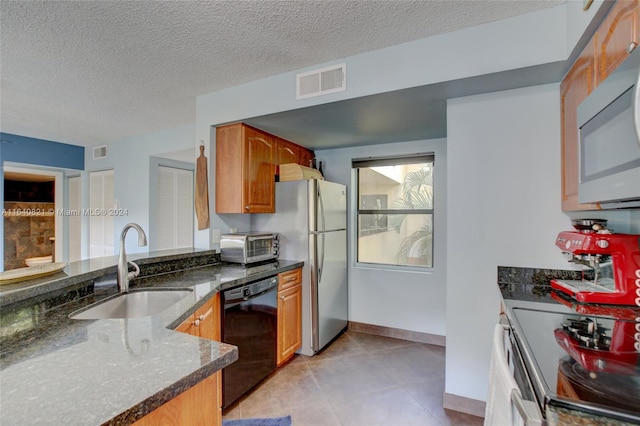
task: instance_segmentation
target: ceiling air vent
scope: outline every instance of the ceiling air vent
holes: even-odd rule
[[[346,64],[342,64],[299,74],[296,75],[296,99],[302,99],[346,90]]]
[[[106,158],[107,154],[107,147],[108,146],[104,145],[102,146],[98,146],[93,148],[93,159],[97,159]]]

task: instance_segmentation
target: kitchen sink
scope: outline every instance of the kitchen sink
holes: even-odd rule
[[[132,290],[128,292],[118,294],[79,310],[72,312],[68,318],[80,320],[136,318],[153,315],[163,311],[181,300],[192,293],[192,289],[165,289],[148,289]]]

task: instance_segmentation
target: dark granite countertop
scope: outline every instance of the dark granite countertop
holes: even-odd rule
[[[530,309],[570,315],[593,314],[604,316],[619,317],[629,316],[629,312],[635,316],[640,317],[640,308],[626,307],[619,307],[608,305],[582,305],[552,289],[550,282],[553,278],[566,279],[581,279],[580,272],[576,271],[541,269],[510,267],[498,267],[498,284],[507,317],[511,320],[514,314],[514,309]],[[550,426],[595,425],[629,425],[633,424],[579,410],[553,405],[547,405],[546,412],[546,421]],[[536,370],[537,366],[528,365],[528,367]]]
[[[115,274],[118,261],[118,256],[108,256],[69,263],[63,270],[53,274],[13,283],[0,284],[0,307],[14,303],[21,300],[43,295],[48,299],[52,292],[61,291],[65,292],[74,287],[81,286],[87,281],[97,279],[109,274]],[[134,261],[141,267],[142,275],[152,275],[157,272],[151,265],[158,264],[163,264],[167,262],[180,262],[180,268],[184,269],[219,262],[219,254],[214,250],[188,249],[176,249],[142,253],[135,253],[127,255],[127,260]]]
[[[191,294],[159,314],[140,318],[104,320],[71,320],[69,314],[117,292],[112,260],[88,261],[65,270],[65,276],[49,277],[53,285],[43,279],[1,292],[0,331],[0,425],[46,424],[115,425],[131,423],[237,359],[237,347],[173,331],[176,326],[219,291],[302,266],[302,262],[281,260],[277,262],[246,267],[221,263],[197,266],[198,261],[211,256],[211,252],[192,251],[179,253],[165,253],[155,258],[151,255],[137,260],[142,269],[145,262],[151,272],[162,272],[161,266],[171,260],[174,271],[133,279],[131,289],[174,287],[191,289]],[[67,287],[60,283],[66,279]],[[103,268],[95,267],[102,262]]]

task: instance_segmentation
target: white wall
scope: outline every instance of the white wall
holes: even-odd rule
[[[289,72],[196,97],[196,138],[207,141],[209,137],[209,126],[267,114],[374,94],[524,67],[565,60],[570,50],[565,45],[567,12],[564,5],[504,20],[414,41]],[[295,75],[300,72],[343,62],[347,64],[347,90],[339,93],[295,101]]]
[[[594,0],[593,2],[587,11],[583,11],[583,1],[579,0],[569,0],[566,4],[566,9],[567,15],[566,19],[567,35],[566,43],[567,43],[568,52],[570,52],[580,39],[591,21],[604,3],[604,0]]]
[[[566,4],[506,20],[465,29],[398,45],[383,49],[308,67],[199,96],[196,101],[195,146],[204,143],[209,163],[209,195],[211,202],[211,226],[209,230],[195,231],[195,246],[204,248],[217,246],[212,243],[211,231],[217,228],[226,233],[230,228],[249,229],[251,220],[245,215],[215,215],[215,195],[215,135],[212,126],[263,115],[401,89],[565,60],[597,9],[601,0],[597,0],[586,15],[581,9]],[[347,91],[299,101],[295,101],[295,75],[301,72],[343,62],[347,64]]]
[[[569,218],[560,211],[560,119],[559,86],[554,84],[449,100],[447,110],[448,144],[447,315],[446,393],[483,401],[486,397],[492,331],[499,314],[499,296],[497,284],[497,266],[552,268],[567,268],[568,263],[553,245],[558,232],[571,228]]]
[[[553,245],[558,232],[572,229],[570,218],[603,218],[609,220],[609,226],[618,233],[637,232],[640,227],[640,211],[634,210],[564,213],[561,209],[560,109],[558,84],[547,85],[449,100],[447,108],[447,154],[448,158],[447,191],[448,196],[446,325],[447,333],[446,374],[446,393],[482,401],[486,400],[492,329],[498,318],[500,297],[497,285],[497,266],[575,269]]]
[[[351,202],[349,221],[349,320],[359,322],[445,336],[446,264],[446,196],[446,139],[435,139],[433,140],[404,142],[360,147],[316,151],[316,158],[323,163],[323,171],[326,179],[347,185]],[[431,152],[435,155],[434,180],[434,267],[428,272],[412,272],[368,267],[355,265],[355,242],[357,238],[354,213],[356,202],[356,194],[352,181],[351,159],[356,158],[390,156]]]
[[[149,198],[150,178],[149,179],[150,157],[185,149],[192,149],[194,163],[197,155],[194,146],[194,125],[186,125],[153,133],[136,136],[108,144],[107,149],[107,158],[95,160],[92,157],[93,148],[89,146],[85,151],[85,170],[90,171],[114,169],[115,198],[119,201],[120,209],[128,209],[128,216],[114,216],[114,242],[117,254],[119,250],[119,238],[122,228],[129,222],[138,223],[148,234],[149,230],[149,217],[155,213],[150,210]],[[126,247],[127,253],[147,252],[149,247],[138,247],[135,231],[127,233]]]

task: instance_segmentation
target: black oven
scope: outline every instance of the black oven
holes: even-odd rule
[[[258,383],[276,369],[277,357],[277,299],[278,277],[271,277],[222,292],[222,341],[238,347],[239,359],[222,370],[223,408],[227,408]]]

